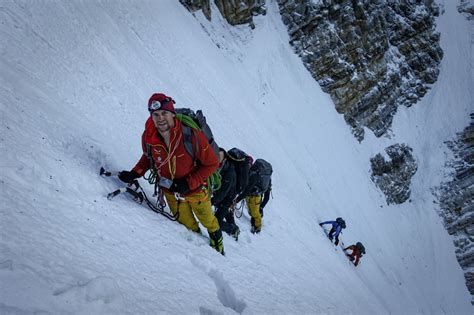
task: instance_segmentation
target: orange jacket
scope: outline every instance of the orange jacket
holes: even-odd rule
[[[146,143],[150,144],[152,149],[152,155],[159,177],[164,177],[172,180],[176,178],[186,178],[190,190],[190,194],[195,192],[203,186],[205,187],[207,178],[218,169],[219,163],[216,155],[210,146],[206,137],[203,133],[197,130],[193,130],[192,141],[196,163],[187,152],[184,145],[182,133],[182,124],[179,120],[175,119],[175,125],[170,132],[170,144],[169,149],[162,138],[159,134],[151,117],[149,117],[145,125],[145,129],[142,135],[142,142],[143,154],[133,170],[142,177],[150,167],[150,161],[146,154]],[[198,140],[199,145],[197,149],[196,136]]]
[[[357,247],[358,246],[352,245],[344,249],[345,250],[352,250],[352,252],[349,256],[356,260],[353,262],[357,265],[359,262],[360,256],[361,258],[361,253]]]

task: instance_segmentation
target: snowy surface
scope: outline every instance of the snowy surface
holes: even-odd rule
[[[451,156],[442,143],[467,125],[468,113],[472,108],[472,31],[451,0],[444,4],[445,14],[438,18],[442,47],[445,53],[439,79],[421,103],[396,114],[391,138],[376,139],[368,131],[366,140],[359,145],[327,95],[323,93],[291,49],[275,1],[268,1],[268,15],[255,17],[255,31],[246,26],[231,27],[213,10],[212,24],[197,11],[195,18],[175,0],[125,2],[59,1],[1,1],[0,6],[0,91],[1,143],[0,310],[2,314],[56,313],[99,314],[136,313],[203,314],[304,314],[311,313],[338,314],[425,313],[472,314],[473,310],[462,272],[456,260],[451,239],[442,226],[430,189],[442,180],[444,161]],[[165,92],[177,100],[177,106],[203,109],[220,145],[228,148],[236,146],[274,165],[274,197],[266,208],[262,234],[251,235],[248,214],[237,220],[242,232],[238,242],[225,237],[225,258],[208,247],[207,240],[120,195],[111,202],[104,197],[121,185],[118,179],[98,177],[100,165],[112,170],[130,169],[140,157],[140,137],[147,116],[146,101],[153,92]],[[412,202],[396,206],[387,206],[382,195],[369,179],[369,158],[392,143],[404,142],[412,146],[420,168],[414,177]],[[362,241],[368,252],[357,269],[327,239],[316,222],[343,216],[348,226],[341,238],[346,245]]]

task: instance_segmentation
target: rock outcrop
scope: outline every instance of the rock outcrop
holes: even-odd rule
[[[254,29],[253,16],[262,14],[265,15],[266,13],[265,0],[214,0],[215,3],[221,14],[227,21],[231,25],[248,24]],[[179,0],[191,13],[201,9],[208,20],[211,20],[211,11],[210,0]]]
[[[370,128],[378,138],[390,128],[393,117],[399,105],[411,106],[424,96],[430,84],[436,82],[439,72],[438,67],[443,55],[439,44],[440,34],[435,32],[434,17],[439,15],[439,10],[432,0],[405,1],[395,1],[322,0],[318,2],[309,0],[278,0],[281,15],[290,35],[290,42],[308,70],[319,83],[323,90],[331,95],[337,109],[353,129],[353,133],[360,142],[364,136],[364,126]]]
[[[468,20],[474,20],[474,1],[472,0],[460,0],[460,4],[458,6],[458,11],[465,14]]]
[[[411,191],[410,190],[411,177],[416,173],[417,165],[412,153],[412,149],[405,144],[396,144],[386,148],[385,151],[389,158],[388,160],[380,153],[370,159],[372,172],[371,177],[372,181],[382,190],[386,197],[387,204],[400,204],[409,199]]]
[[[474,114],[471,114],[471,123],[463,132],[459,134],[457,140],[447,143],[455,155],[455,159],[448,164],[453,168],[452,180],[441,185],[439,193],[439,197],[441,212],[448,233],[453,236],[456,249],[456,254],[458,261],[465,273],[466,284],[472,296],[474,297]],[[470,301],[474,304],[474,298]]]
[[[182,5],[188,9],[188,11],[192,12],[192,13],[199,10],[202,10],[205,17],[210,21],[211,19],[211,15],[210,0],[179,0]]]

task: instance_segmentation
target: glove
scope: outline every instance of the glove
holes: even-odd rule
[[[133,182],[135,179],[140,177],[134,170],[128,171],[124,171],[126,170],[119,172],[118,177],[120,180],[124,182],[129,184]]]
[[[261,209],[259,209],[262,219],[264,215],[263,208],[260,208]]]
[[[174,179],[172,184],[170,188],[171,191],[181,194],[185,194],[190,191],[189,187],[188,182],[187,184],[186,178],[182,178],[178,179]]]
[[[318,225],[322,227],[322,223],[318,223],[320,224]]]

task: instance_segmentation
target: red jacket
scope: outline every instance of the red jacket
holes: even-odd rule
[[[162,138],[159,134],[151,117],[149,117],[145,125],[145,129],[142,135],[142,141],[143,155],[133,169],[142,177],[150,167],[150,163],[149,159],[146,155],[146,143],[150,144],[155,166],[157,169],[159,177],[164,177],[172,180],[176,178],[186,178],[191,193],[193,193],[205,185],[208,177],[218,169],[219,163],[216,155],[210,146],[206,137],[203,133],[197,130],[193,130],[192,140],[196,164],[187,152],[184,145],[182,134],[182,124],[179,120],[175,119],[175,125],[170,132],[170,144],[169,149]],[[196,148],[196,137],[198,138],[199,148]]]
[[[355,259],[354,264],[358,265],[361,256],[362,254],[357,247],[358,246],[352,245],[348,247],[343,250],[352,250],[352,253],[349,255],[347,255],[353,258],[351,259]]]

